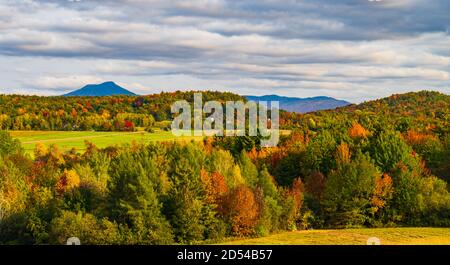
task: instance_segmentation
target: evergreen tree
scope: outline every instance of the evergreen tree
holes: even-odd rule
[[[111,180],[108,184],[109,192],[109,209],[111,218],[116,221],[129,227],[133,235],[132,241],[128,243],[149,244],[166,244],[172,242],[172,232],[169,224],[161,213],[161,206],[157,196],[154,190],[152,181],[158,173],[157,168],[153,160],[149,159],[145,166],[140,163],[131,153],[123,153],[112,161],[110,171]]]
[[[416,163],[415,159],[411,156],[412,150],[403,140],[399,134],[393,131],[384,130],[377,135],[373,140],[370,151],[371,155],[375,162],[377,166],[381,168],[383,172],[389,172],[394,169],[399,162],[401,162],[406,165],[413,167]]]
[[[250,159],[247,155],[245,151],[241,151],[240,155],[239,156],[238,163],[240,168],[241,174],[245,181],[249,186],[254,188],[256,185],[258,181],[258,170],[257,168]]]
[[[337,169],[332,171],[327,179],[322,204],[327,215],[329,224],[333,226],[341,227],[352,226],[357,226],[366,224],[371,214],[370,210],[372,194],[375,188],[375,179],[381,174],[366,155],[357,153],[353,161],[340,161],[337,166]]]

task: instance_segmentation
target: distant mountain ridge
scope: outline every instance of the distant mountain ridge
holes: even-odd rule
[[[321,110],[336,109],[334,108],[350,105],[347,101],[335,99],[330,97],[322,96],[305,98],[289,97],[274,95],[265,95],[263,96],[242,96],[249,100],[258,101],[279,101],[281,109],[291,112],[306,113]],[[99,84],[91,84],[87,85],[82,88],[63,95],[67,97],[74,96],[110,96],[119,95],[136,96],[138,95],[122,87],[111,81],[110,81]]]
[[[291,112],[295,112],[302,113],[311,112],[320,110],[335,109],[335,108],[350,105],[351,103],[343,100],[339,100],[331,97],[322,96],[305,98],[289,97],[274,95],[265,95],[263,96],[245,96],[248,100],[257,101],[279,101],[280,110],[281,109]]]
[[[80,89],[76,90],[64,95],[65,96],[104,96],[123,95],[136,96],[136,94],[118,85],[111,81],[110,81],[99,84],[91,84],[87,85]]]

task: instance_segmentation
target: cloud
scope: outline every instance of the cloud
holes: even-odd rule
[[[39,88],[47,90],[60,92],[61,91],[66,91],[71,90],[75,88],[80,88],[87,84],[94,84],[106,81],[96,76],[83,76],[73,75],[71,76],[62,76],[58,77],[52,76],[44,76],[40,77],[35,80],[30,80],[29,86],[35,88]]]
[[[40,1],[22,0],[0,2],[0,63],[0,70],[4,70],[0,77],[10,90],[25,89],[58,93],[65,90],[101,80],[114,80],[136,87],[141,93],[152,88],[162,89],[183,88],[217,88],[237,92],[246,91],[260,93],[264,91],[284,93],[297,96],[325,93],[332,96],[343,92],[342,97],[359,101],[372,97],[375,92],[382,96],[403,89],[431,88],[448,91],[450,60],[450,16],[450,2],[443,0],[430,1],[420,0],[387,0],[379,1],[357,0],[323,0],[283,1],[261,0],[238,1],[216,0],[166,1],[161,0],[69,1],[44,0]],[[359,91],[352,95],[341,91]],[[385,90],[380,90],[380,86],[386,86]],[[21,72],[26,67],[28,72]]]

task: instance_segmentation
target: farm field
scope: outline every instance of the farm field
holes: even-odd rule
[[[85,145],[84,141],[87,140],[102,148],[109,146],[128,144],[134,141],[138,143],[145,143],[163,141],[182,140],[186,141],[203,139],[202,137],[186,136],[180,137],[176,137],[169,131],[158,130],[152,133],[142,131],[138,132],[105,132],[83,131],[9,131],[12,137],[18,139],[27,153],[32,154],[37,143],[42,143],[48,146],[55,144],[63,151],[67,151],[73,148],[81,152],[85,150]]]
[[[315,230],[288,232],[281,233],[259,238],[236,240],[222,243],[228,245],[269,245],[273,244],[278,245],[366,245],[368,237],[376,237],[380,239],[382,245],[450,245],[450,228],[363,228],[361,229],[323,230]]]
[[[12,137],[18,139],[21,143],[26,152],[32,155],[37,143],[42,143],[48,146],[56,144],[61,151],[67,151],[73,148],[80,152],[85,151],[85,145],[84,141],[87,140],[93,143],[100,148],[117,145],[128,144],[135,140],[138,143],[160,142],[167,141],[179,141],[202,140],[203,136],[183,136],[179,137],[175,136],[170,131],[156,130],[152,133],[143,131],[131,132],[107,132],[85,131],[9,131]],[[286,135],[290,134],[290,130],[280,130],[280,135]]]

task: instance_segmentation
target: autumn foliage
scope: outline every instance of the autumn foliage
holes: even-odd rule
[[[21,144],[5,131],[0,131],[0,244],[61,244],[67,237],[78,235],[88,244],[194,244],[219,241],[230,236],[263,236],[288,230],[305,229],[330,229],[352,227],[417,226],[450,226],[450,195],[448,189],[450,178],[450,97],[439,93],[420,92],[397,96],[336,109],[302,114],[280,112],[283,126],[289,127],[291,134],[281,135],[278,146],[267,148],[260,145],[261,137],[211,137],[201,142],[139,143],[101,148],[86,141],[83,153],[75,150],[63,151],[56,145],[37,144],[33,155],[26,153]],[[174,92],[139,97],[58,98],[24,97],[14,95],[0,96],[0,125],[1,129],[80,130],[133,130],[137,127],[152,127],[154,122],[171,119],[169,105],[175,99],[191,99],[192,92]],[[206,93],[205,100],[240,99],[235,94]]]
[[[223,211],[224,216],[230,220],[231,226],[231,230],[234,235],[241,236],[251,235],[255,232],[254,229],[258,222],[259,210],[258,205],[253,192],[250,188],[244,185],[239,185],[233,190],[229,193],[226,199]]]
[[[296,179],[295,179],[290,190],[289,191],[289,195],[292,196],[292,197],[294,201],[294,212],[295,210],[294,216],[297,216],[300,212],[303,202],[303,197],[305,189],[304,185],[301,179],[302,178],[298,178]]]
[[[406,142],[412,145],[424,144],[429,140],[436,140],[436,137],[430,134],[422,133],[409,129],[404,136]]]
[[[350,162],[351,157],[351,153],[349,147],[346,143],[341,143],[337,148],[336,157],[336,161],[339,163],[346,163]]]
[[[350,129],[349,130],[349,134],[351,138],[356,139],[365,138],[369,136],[369,132],[361,125],[358,123],[354,123]]]
[[[79,187],[80,183],[80,178],[76,171],[72,170],[64,170],[63,174],[60,177],[56,185],[56,191],[60,194],[75,188]]]
[[[206,196],[206,202],[213,204],[222,204],[224,197],[228,191],[228,187],[224,176],[217,172],[214,172],[210,175],[206,170],[202,169],[201,172],[201,179],[205,188]]]
[[[306,178],[305,189],[307,193],[312,195],[315,198],[319,200],[321,199],[325,186],[325,177],[322,173],[318,171],[314,171],[313,173]]]
[[[392,179],[388,174],[384,173],[383,175],[376,178],[375,183],[375,188],[372,199],[372,204],[374,207],[375,212],[384,207],[389,199],[391,198],[393,190],[393,183]]]

